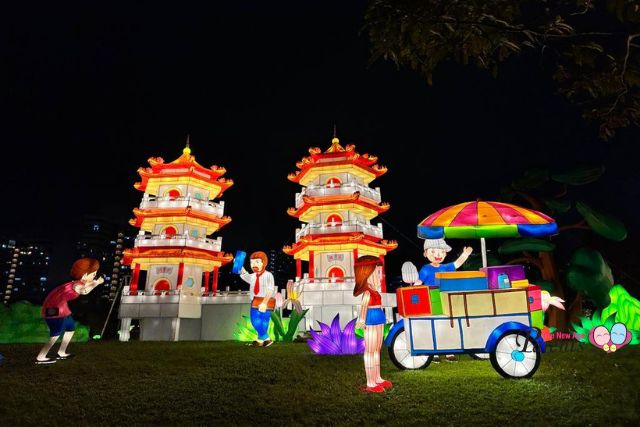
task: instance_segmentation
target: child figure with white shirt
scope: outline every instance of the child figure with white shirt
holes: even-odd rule
[[[275,306],[275,288],[274,277],[266,268],[268,261],[268,256],[263,252],[259,251],[250,254],[250,265],[253,272],[249,274],[243,267],[240,275],[241,279],[250,285],[249,291],[252,298],[250,313],[250,320],[258,335],[258,339],[252,343],[253,346],[266,347],[270,346],[273,342],[270,338],[268,332],[271,314]]]

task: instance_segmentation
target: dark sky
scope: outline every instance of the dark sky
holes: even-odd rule
[[[417,245],[416,224],[440,207],[478,198],[495,199],[501,187],[530,167],[548,167],[557,172],[582,164],[603,162],[608,170],[602,180],[576,192],[580,197],[626,221],[631,239],[620,245],[607,245],[607,256],[633,274],[638,228],[640,181],[634,147],[640,133],[635,129],[624,131],[613,142],[601,143],[593,126],[585,123],[574,109],[553,93],[553,86],[532,58],[511,62],[502,69],[498,79],[470,67],[448,64],[440,68],[430,88],[418,74],[382,61],[371,64],[367,34],[362,32],[365,1],[327,1],[321,2],[211,2],[198,6],[162,6],[155,2],[119,6],[108,3],[45,3],[39,6],[12,3],[6,12],[8,39],[3,55],[8,73],[2,97],[6,97],[3,130],[4,204],[0,234],[36,236],[54,240],[57,250],[53,263],[66,270],[79,222],[85,213],[100,213],[124,222],[142,197],[133,187],[137,170],[152,155],[171,160],[179,156],[187,133],[191,134],[193,153],[203,165],[223,164],[236,184],[223,196],[233,222],[222,231],[225,250],[278,247],[291,242],[297,222],[285,213],[299,188],[285,178],[310,146],[328,147],[335,122],[342,142],[356,144],[358,151],[376,153],[390,172],[375,182],[392,209],[383,217]],[[386,237],[400,241],[400,248],[388,258],[394,267],[407,258],[419,260],[419,250],[386,224]]]

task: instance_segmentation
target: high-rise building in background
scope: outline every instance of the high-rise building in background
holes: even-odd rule
[[[83,220],[76,247],[76,259],[83,258],[92,258],[97,259],[100,263],[100,274],[104,275],[105,281],[108,285],[110,283],[117,243],[117,236],[118,232],[116,223],[100,216],[92,215],[86,215]],[[93,296],[108,297],[110,292],[110,285],[97,289]]]
[[[52,247],[51,243],[44,241],[29,241],[5,240],[0,245],[1,286],[4,290],[2,301],[7,304],[22,300],[26,300],[37,304],[43,301],[49,289],[48,282],[50,267]]]
[[[103,299],[111,299],[115,297],[121,279],[129,273],[129,267],[121,265],[124,247],[132,245],[135,231],[131,229],[129,233],[122,231],[125,227],[118,225],[115,221],[96,215],[85,215],[77,241],[76,252],[76,259],[88,257],[97,259],[101,264],[99,273],[104,276],[105,285],[95,291],[93,295]]]
[[[278,249],[270,249],[267,253],[269,261],[266,269],[274,275],[275,283],[279,290],[284,289],[288,280],[293,278],[296,272],[294,259],[283,252],[279,247]]]

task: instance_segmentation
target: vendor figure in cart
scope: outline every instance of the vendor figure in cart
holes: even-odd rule
[[[422,267],[419,272],[419,280],[413,285],[423,285],[435,286],[435,273],[440,272],[453,272],[462,266],[467,260],[473,251],[472,247],[464,247],[463,252],[454,262],[442,264],[446,256],[452,249],[443,239],[425,239],[424,248],[424,256],[430,262]]]
[[[442,263],[447,255],[452,249],[443,239],[425,239],[424,246],[424,257],[430,262],[422,267],[418,274],[419,280],[412,284],[419,285],[423,284],[429,286],[435,286],[435,274],[439,272],[451,272],[455,271],[465,263],[473,251],[472,247],[464,247],[462,254],[453,262],[444,264]],[[456,359],[454,355],[446,355],[447,361],[455,361]],[[438,362],[439,356],[434,356],[434,362]]]

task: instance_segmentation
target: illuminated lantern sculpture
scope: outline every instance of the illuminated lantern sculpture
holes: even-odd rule
[[[188,140],[181,156],[173,162],[165,163],[162,158],[149,158],[150,167],[137,170],[142,180],[133,186],[144,193],[140,207],[133,210],[136,217],[129,222],[140,229],[133,248],[124,251],[123,264],[131,266],[132,274],[130,285],[124,289],[119,316],[121,320],[120,340],[128,341],[131,319],[140,318],[140,340],[161,340],[206,339],[204,329],[213,322],[204,320],[202,307],[217,294],[218,282],[218,268],[232,261],[232,255],[222,252],[221,237],[214,239],[208,237],[230,222],[231,218],[224,215],[224,202],[212,202],[232,185],[233,181],[222,177],[226,171],[223,167],[214,166],[206,168],[199,164],[192,154]],[[142,283],[140,274],[146,271],[146,280]],[[247,304],[245,295],[239,303]]]
[[[370,255],[379,258],[382,263],[387,252],[396,248],[398,243],[383,239],[382,224],[372,225],[371,220],[389,209],[389,204],[381,202],[380,189],[368,187],[372,181],[386,172],[386,168],[377,164],[377,156],[356,153],[354,145],[342,146],[335,134],[330,147],[324,152],[319,148],[309,148],[310,155],[296,164],[299,170],[287,176],[290,180],[303,186],[302,191],[296,194],[295,207],[289,209],[287,213],[303,222],[302,228],[296,229],[295,244],[283,248],[286,254],[293,256],[296,261],[296,278],[305,288],[300,300],[303,306],[309,310],[306,320],[306,330],[316,325],[316,321],[328,324],[339,314],[342,327],[357,316],[360,299],[353,297],[354,279],[354,262],[359,256]],[[383,277],[382,287],[383,301],[387,315],[391,321],[391,307],[395,306],[395,294],[386,294],[386,283]],[[308,261],[308,272],[303,274],[301,261]]]

